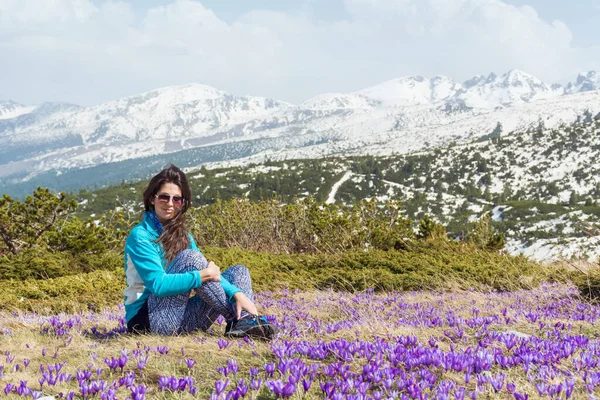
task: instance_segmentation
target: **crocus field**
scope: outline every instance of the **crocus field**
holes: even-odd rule
[[[47,316],[18,312],[0,314],[0,394],[8,397],[102,399],[278,399],[466,399],[473,398],[537,399],[585,399],[600,394],[600,307],[583,301],[572,286],[546,284],[532,290],[507,293],[464,291],[453,293],[419,292],[357,293],[282,291],[257,294],[258,306],[281,330],[276,340],[266,343],[248,339],[233,341],[223,339],[224,321],[217,321],[210,331],[175,337],[133,336],[125,333],[122,309],[116,307],[102,312]]]

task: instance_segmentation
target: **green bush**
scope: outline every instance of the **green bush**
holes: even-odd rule
[[[401,251],[357,250],[333,254],[301,254],[289,255],[253,252],[240,249],[208,248],[202,249],[207,258],[214,261],[224,270],[230,265],[243,264],[251,271],[253,286],[256,291],[274,290],[285,287],[292,289],[326,289],[360,291],[370,288],[377,290],[414,290],[429,289],[440,290],[473,289],[506,291],[533,287],[544,281],[566,281],[571,277],[567,271],[554,267],[546,267],[530,261],[523,257],[512,257],[477,249],[475,246],[463,243],[427,241],[410,243],[410,249]],[[114,305],[122,302],[125,281],[122,264],[117,268],[43,280],[30,279],[0,281],[0,309],[10,310],[21,309],[40,312],[75,311]]]
[[[411,221],[401,216],[400,206],[397,202],[378,203],[374,201],[363,201],[351,208],[342,207],[334,204],[322,204],[310,198],[295,203],[285,204],[275,200],[253,203],[246,199],[218,200],[212,205],[196,209],[190,215],[190,229],[199,246],[234,247],[248,250],[286,254],[305,253],[334,253],[358,249],[373,248],[385,250],[402,247],[404,242],[414,237]]]
[[[123,268],[111,271],[99,271],[43,280],[30,279],[24,280],[8,280],[0,281],[0,309],[11,311],[20,310],[42,313],[71,312],[89,310],[89,309],[98,310],[104,307],[115,305],[123,301],[124,275]]]
[[[53,278],[100,270],[114,269],[122,264],[124,240],[133,223],[121,213],[112,212],[95,220],[82,221],[71,215],[77,205],[72,201],[68,201],[64,194],[54,195],[46,189],[38,188],[32,195],[27,197],[25,201],[17,201],[5,195],[0,200],[0,279],[42,279]]]
[[[55,229],[77,206],[75,201],[67,199],[64,193],[56,195],[45,189],[38,187],[31,196],[27,196],[24,201],[18,201],[5,194],[0,199],[0,255],[9,253],[15,255],[25,250],[41,244],[46,233]]]
[[[90,272],[98,270],[111,270],[123,266],[123,256],[120,252],[114,251],[108,251],[97,254],[91,253],[72,253],[67,251],[59,252],[51,252],[38,247],[22,251],[17,255],[0,256],[0,279],[4,280],[9,279],[21,280],[28,279],[45,279],[73,275]]]

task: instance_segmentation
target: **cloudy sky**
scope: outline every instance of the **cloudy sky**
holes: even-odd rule
[[[163,0],[0,0],[0,100],[10,99],[26,104],[36,104],[43,101],[66,101],[83,105],[91,105],[164,86],[194,82],[210,85],[237,95],[259,95],[296,103],[320,93],[354,91],[383,81],[408,75],[445,75],[461,81],[478,74],[503,73],[516,67],[549,82],[565,83],[574,80],[579,72],[600,69],[600,6],[600,0],[576,0],[577,6],[564,0]]]

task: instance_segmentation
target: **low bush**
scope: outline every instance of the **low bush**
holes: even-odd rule
[[[505,291],[533,287],[544,281],[567,281],[570,277],[568,271],[555,267],[547,267],[530,261],[523,257],[513,257],[477,249],[474,245],[464,243],[414,242],[408,251],[357,250],[333,254],[301,254],[289,255],[253,252],[241,249],[203,248],[206,258],[215,261],[224,271],[229,265],[244,264],[250,269],[255,291],[274,290],[284,287],[292,289],[329,289],[351,291],[361,291],[371,287],[377,291],[436,289],[492,290]],[[114,305],[121,303],[125,280],[122,265],[117,268],[43,280],[30,279],[0,281],[0,309],[10,310],[21,309],[40,312],[75,311]]]
[[[11,279],[17,280],[32,279],[47,279],[80,274],[100,270],[113,270],[123,265],[123,255],[117,251],[108,251],[95,254],[83,253],[73,253],[68,251],[52,252],[39,248],[30,248],[21,252],[17,255],[0,256],[0,279],[4,280]]]
[[[584,275],[583,273],[577,276],[575,280],[575,283],[578,288],[581,295],[587,299],[591,301],[596,303],[600,301],[600,269],[596,268],[588,271]]]
[[[385,250],[401,247],[405,241],[414,238],[411,221],[402,216],[400,204],[396,202],[379,203],[375,201],[362,201],[350,208],[331,204],[318,203],[312,197],[295,203],[285,204],[275,200],[255,202],[244,199],[233,199],[226,201],[218,201],[211,205],[193,210],[189,218],[191,232],[200,246],[233,247],[256,251],[287,254],[306,253],[334,253],[360,249],[373,248]]]

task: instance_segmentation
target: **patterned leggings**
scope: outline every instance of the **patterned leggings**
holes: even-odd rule
[[[166,335],[191,332],[197,330],[207,330],[217,318],[220,315],[229,320],[235,319],[235,304],[230,304],[220,282],[203,282],[200,288],[196,289],[196,294],[190,298],[190,291],[179,295],[163,297],[158,297],[152,294],[148,298],[148,313],[151,332]],[[187,249],[178,254],[167,268],[166,273],[181,273],[208,268],[208,262],[202,253],[194,250]],[[220,275],[221,277],[237,287],[252,301],[254,301],[249,271],[242,265],[233,265]]]

